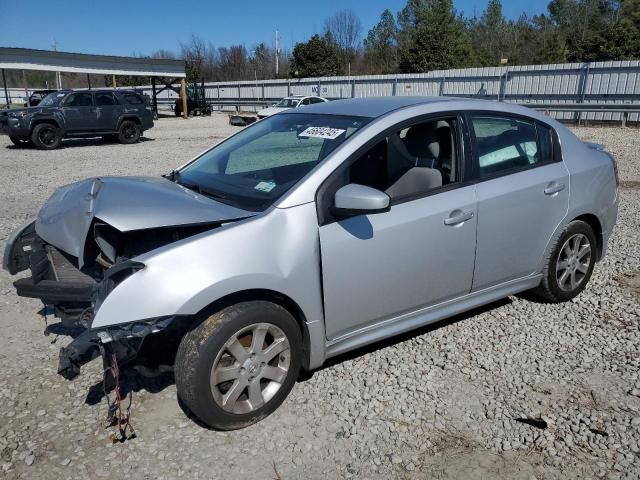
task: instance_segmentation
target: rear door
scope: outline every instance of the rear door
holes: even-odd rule
[[[476,263],[473,285],[474,291],[533,274],[539,269],[548,243],[553,233],[569,211],[569,172],[562,161],[555,135],[550,127],[529,119],[492,113],[471,113],[472,134],[474,145],[474,167],[477,180],[478,214]]]
[[[97,130],[97,113],[94,105],[92,92],[75,92],[70,94],[64,101],[62,108],[65,120],[66,130],[71,133],[76,132],[84,132]]]
[[[94,95],[96,114],[96,130],[103,131],[114,131],[117,126],[117,122],[119,114],[119,107],[118,102],[115,96],[112,92],[96,92]]]

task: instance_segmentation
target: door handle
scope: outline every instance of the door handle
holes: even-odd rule
[[[545,188],[544,193],[546,195],[552,195],[556,194],[561,191],[565,188],[565,184],[563,183],[552,183],[547,186],[547,188]]]
[[[460,224],[473,218],[475,213],[472,211],[466,211],[454,210],[449,217],[445,218],[444,224],[448,226],[455,226]]]

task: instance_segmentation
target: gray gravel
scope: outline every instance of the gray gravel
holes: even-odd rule
[[[123,444],[111,445],[105,425],[106,403],[100,392],[101,365],[95,360],[74,383],[55,375],[59,347],[70,341],[65,335],[42,336],[44,325],[38,302],[16,297],[6,272],[0,275],[0,478],[229,478],[252,475],[262,478],[479,478],[640,478],[640,171],[638,130],[613,128],[577,128],[580,137],[604,144],[618,158],[622,183],[619,221],[606,259],[598,264],[588,289],[570,304],[546,305],[515,296],[444,323],[341,358],[297,384],[284,405],[273,416],[245,430],[223,433],[205,429],[186,416],[178,404],[171,374],[148,380],[132,375],[125,379],[125,389],[133,389],[133,422],[138,438]],[[57,152],[13,149],[6,137],[0,137],[0,241],[32,216],[56,186],[90,176],[113,174],[160,174],[185,161],[235,129],[226,125],[226,116],[208,118],[160,120],[143,143],[129,146],[82,140],[68,142]]]

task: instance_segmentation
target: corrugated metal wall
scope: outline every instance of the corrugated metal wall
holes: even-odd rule
[[[331,77],[279,80],[205,83],[206,95],[209,99],[274,101],[288,95],[321,95],[331,99],[396,95],[459,96],[484,98],[516,103],[539,104],[592,103],[640,104],[640,61],[611,61],[606,62],[474,68],[434,71],[423,74],[380,75],[345,77]],[[622,113],[593,112],[580,114],[582,119],[605,120],[620,120]],[[578,118],[578,114],[569,112],[553,113],[556,118],[569,120]],[[161,101],[177,97],[173,91],[164,91],[160,97]],[[25,90],[11,89],[12,97],[22,100]],[[629,114],[629,121],[639,121],[639,114]],[[242,106],[243,109],[255,111],[261,106]],[[151,94],[150,86],[139,87]],[[236,109],[232,106],[220,108]]]

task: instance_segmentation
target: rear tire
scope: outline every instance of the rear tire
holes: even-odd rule
[[[541,284],[533,291],[537,296],[551,303],[557,303],[569,301],[581,293],[590,279],[595,265],[597,252],[597,244],[595,235],[591,227],[583,221],[572,221],[565,229],[559,237],[545,263]]]
[[[37,125],[36,125],[32,132],[31,140],[37,148],[45,150],[52,150],[57,148],[61,145],[62,137],[60,130],[56,125],[49,123],[42,123]]]
[[[302,335],[294,317],[281,306],[265,301],[249,301],[230,306],[210,316],[196,328],[186,334],[179,345],[175,363],[175,379],[179,396],[189,410],[204,423],[211,427],[222,430],[234,430],[254,424],[271,414],[284,400],[293,387],[300,371],[302,352]]]
[[[138,142],[141,136],[140,126],[136,123],[132,121],[128,120],[124,120],[121,124],[119,130],[118,137],[118,141],[123,144],[133,144]]]

